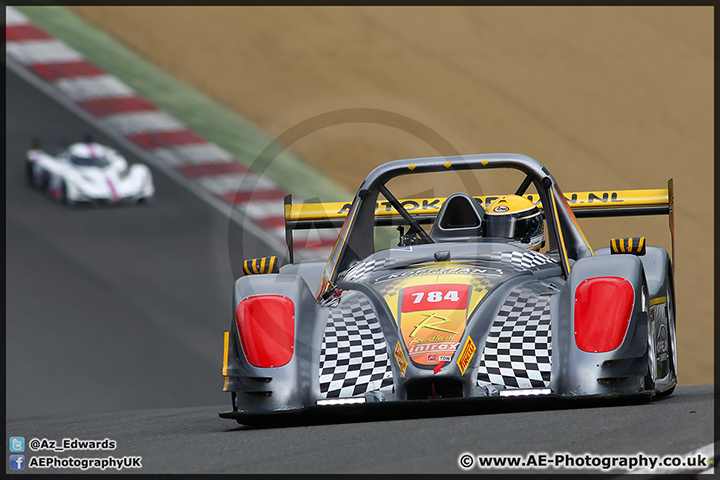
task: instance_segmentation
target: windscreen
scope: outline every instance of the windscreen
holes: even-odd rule
[[[475,197],[484,197],[481,204],[484,209],[501,195],[514,194],[525,178],[525,173],[512,169],[454,171],[414,174],[396,177],[387,182],[386,187],[411,215],[421,220],[421,227],[428,234],[433,226],[433,220],[427,221],[427,217],[437,215],[444,199],[456,192],[463,192]],[[514,239],[518,232],[536,231],[537,227],[543,220],[541,214],[533,218],[518,220],[514,218],[508,221],[486,223],[483,227],[483,237]],[[400,246],[403,237],[413,227],[396,215],[393,225],[376,226],[374,230],[374,251]],[[378,197],[376,212],[389,211],[393,208],[381,193]],[[531,184],[523,194],[538,197],[535,187]],[[489,220],[491,216],[485,216],[485,221]]]
[[[84,166],[105,167],[109,165],[109,163],[107,159],[100,157],[81,157],[73,155],[69,157],[71,163],[77,166]]]

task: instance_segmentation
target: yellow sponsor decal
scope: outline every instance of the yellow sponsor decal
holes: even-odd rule
[[[489,290],[502,279],[504,273],[501,269],[488,267],[480,267],[469,265],[460,265],[449,262],[439,262],[430,267],[417,267],[390,274],[387,279],[378,279],[374,285],[378,288],[384,290],[383,296],[397,323],[399,323],[400,305],[400,292],[407,287],[415,287],[425,285],[451,283],[468,285],[472,286],[469,303],[466,313],[471,313]],[[442,309],[428,305],[424,310],[430,312]],[[413,294],[412,301],[417,298]],[[429,296],[422,300],[430,300]]]
[[[476,350],[476,346],[469,335],[457,361],[459,367],[462,375],[464,375],[467,368]]]
[[[560,240],[561,245],[560,249],[563,255],[564,264],[563,262],[565,272],[569,272],[570,268],[564,237],[561,224],[555,199],[555,194],[550,196],[553,206],[553,213],[555,220],[555,224],[558,231],[558,236]]]
[[[449,361],[458,347],[460,339],[464,333],[467,314],[465,309],[461,310],[448,310],[402,313],[401,320],[401,331],[411,359],[418,364],[427,365],[434,365],[442,361]]]
[[[394,354],[402,375],[405,377],[405,373],[408,363],[401,346],[400,342],[398,341],[394,350]]]
[[[468,282],[441,282],[452,277],[444,275],[423,276],[418,278],[400,280],[394,293],[385,295],[386,302],[399,316],[400,330],[411,360],[420,365],[433,365],[449,361],[454,354],[465,329],[468,314],[468,310],[472,297],[471,293],[472,289]],[[455,278],[466,280],[464,275],[459,275]]]
[[[667,299],[666,297],[659,297],[652,299],[650,302],[650,306],[652,306],[664,303],[668,300]]]
[[[626,190],[564,193],[563,196],[570,208],[596,208],[665,205],[669,202],[667,189],[644,189],[642,190]],[[351,202],[327,202],[290,205],[285,210],[285,216],[287,221],[305,221],[323,219],[344,218],[350,210]],[[422,215],[436,215],[447,198],[442,197],[434,198],[399,199],[400,204],[411,214]],[[400,215],[388,201],[380,201],[376,203],[375,216],[395,216]],[[503,195],[489,195],[487,196],[473,196],[482,203],[485,208]],[[542,209],[538,194],[529,194],[524,196]]]
[[[458,331],[440,327],[440,325],[450,322],[451,319],[443,317],[434,312],[430,314],[422,314],[425,318],[416,325],[409,336],[415,340],[418,331],[424,328],[435,330],[451,334],[450,337]]]
[[[571,193],[569,198],[562,192],[556,183],[555,188],[560,194],[560,198],[566,210],[569,210],[571,219],[576,229],[580,234],[591,253],[594,257],[594,253],[590,244],[586,237],[582,228],[576,218],[569,203],[571,201],[576,204],[578,203],[578,198],[577,200],[578,193]],[[590,192],[582,192],[583,198],[579,203],[584,203],[585,194],[587,194],[588,206],[596,205],[603,205],[605,201],[605,194],[601,197],[596,197],[604,202],[603,203],[591,202]],[[615,200],[617,200],[617,193],[613,192]],[[624,201],[630,200],[628,198]],[[612,195],[610,199],[613,199]]]
[[[223,360],[222,375],[227,376],[228,365],[230,332],[225,330],[224,335],[224,343]]]
[[[224,335],[223,363],[222,374],[224,377],[223,391],[226,392],[229,388],[228,364],[229,358],[229,348],[230,332],[225,330]]]

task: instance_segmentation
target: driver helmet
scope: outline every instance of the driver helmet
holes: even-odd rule
[[[543,219],[541,211],[532,201],[517,195],[506,195],[495,200],[487,207],[484,222],[484,235],[488,237],[505,238],[512,239],[511,244],[532,250],[537,251],[545,245]]]

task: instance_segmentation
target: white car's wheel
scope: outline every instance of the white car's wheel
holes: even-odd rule
[[[47,173],[40,169],[36,170],[31,162],[27,161],[26,164],[26,177],[28,182],[31,187],[44,191],[48,189],[48,177]]]
[[[60,189],[60,201],[68,205],[75,205],[77,202],[68,195],[67,190],[67,185],[65,181],[62,181],[62,183]]]
[[[26,161],[25,173],[26,179],[28,183],[31,187],[38,188],[35,184],[34,171],[32,164],[30,161]]]

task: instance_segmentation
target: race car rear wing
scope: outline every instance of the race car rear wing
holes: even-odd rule
[[[564,195],[572,212],[577,218],[592,217],[609,217],[651,215],[669,215],[669,223],[672,239],[673,259],[674,261],[674,198],[673,179],[669,179],[667,189],[652,189],[582,192],[565,193]],[[285,218],[286,240],[292,256],[293,244],[292,231],[298,229],[325,228],[337,228],[341,227],[351,206],[349,202],[339,202],[292,204],[292,196],[288,194],[285,198]],[[399,203],[421,224],[432,224],[446,198],[424,198],[422,199],[398,199]],[[375,225],[398,225],[407,223],[387,200],[376,203],[375,218]],[[474,196],[486,207],[500,196]],[[542,205],[537,194],[523,195],[542,209]]]

